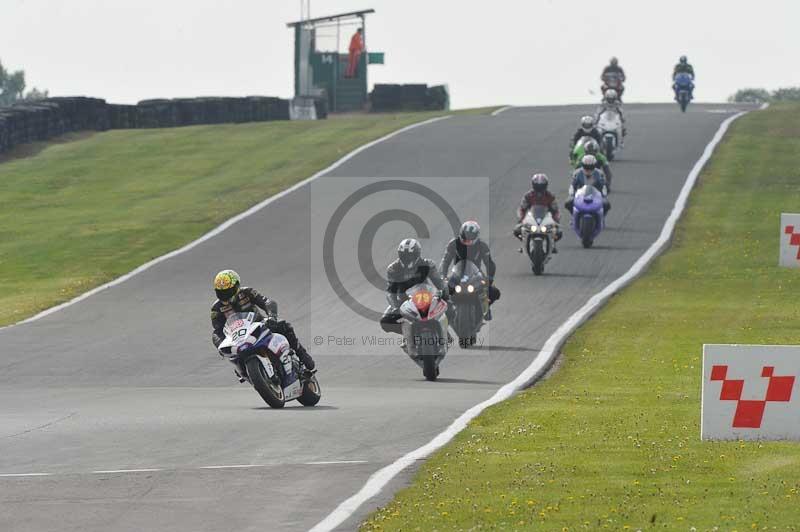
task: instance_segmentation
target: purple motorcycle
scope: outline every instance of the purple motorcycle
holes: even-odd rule
[[[600,191],[591,185],[587,185],[578,190],[574,196],[573,213],[571,225],[574,230],[581,241],[584,248],[589,248],[593,245],[594,240],[600,233],[604,227],[604,206],[603,197]]]

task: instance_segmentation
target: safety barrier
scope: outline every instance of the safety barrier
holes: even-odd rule
[[[235,123],[280,120],[289,120],[289,101],[275,97],[252,96],[248,97],[215,97],[143,100],[136,105],[107,104],[103,99],[83,97],[54,97],[41,100],[21,102],[8,107],[0,107],[0,154],[17,145],[29,142],[46,140],[64,133],[86,130],[104,131],[110,129],[157,128],[206,124]],[[317,113],[318,118],[325,118],[328,109],[320,108]]]
[[[445,86],[435,86],[429,87],[424,84],[376,84],[370,94],[370,110],[374,112],[400,111],[444,110],[449,107],[449,96]]]

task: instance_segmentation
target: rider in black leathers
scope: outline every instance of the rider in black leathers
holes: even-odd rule
[[[492,258],[489,246],[479,238],[480,226],[474,221],[470,220],[462,224],[459,235],[451,240],[446,247],[445,253],[440,263],[439,270],[446,276],[451,263],[470,259],[478,268],[483,263],[486,269],[487,293],[490,305],[500,297],[500,291],[493,284],[496,271],[496,265]],[[483,318],[488,322],[492,319],[491,307]]]
[[[386,291],[390,303],[380,320],[381,328],[387,332],[402,334],[401,315],[399,311],[400,306],[405,300],[405,291],[412,287],[429,279],[436,288],[441,291],[442,300],[448,301],[449,297],[448,287],[437,270],[436,265],[433,261],[421,257],[421,245],[416,239],[408,238],[400,242],[398,249],[398,259],[392,262],[387,268],[387,286]],[[448,305],[448,317],[451,313],[450,305]]]
[[[288,321],[277,319],[278,307],[275,301],[262,295],[253,288],[240,286],[240,280],[238,274],[232,270],[223,270],[216,275],[214,283],[216,293],[218,297],[211,307],[212,339],[214,346],[218,347],[225,337],[223,330],[228,316],[235,313],[244,312],[255,312],[265,319],[268,328],[275,333],[285,336],[291,347],[307,370],[312,370],[316,367],[314,360],[299,341],[292,326]]]

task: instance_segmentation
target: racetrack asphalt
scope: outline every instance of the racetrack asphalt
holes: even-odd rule
[[[723,120],[746,106],[696,104],[683,115],[675,105],[629,105],[627,146],[615,163],[608,226],[588,251],[568,229],[544,277],[534,277],[510,232],[516,207],[533,171],[546,171],[562,205],[567,187],[567,144],[580,116],[595,109],[587,106],[512,108],[495,117],[462,115],[416,128],[371,147],[319,179],[287,195],[215,237],[124,282],[37,321],[0,330],[0,531],[135,531],[306,530],[360,488],[371,473],[431,439],[467,408],[487,398],[527,367],[551,333],[592,295],[625,272],[657,237],[692,166]],[[498,265],[497,284],[503,293],[476,349],[465,352],[455,347],[443,363],[440,382],[426,382],[416,366],[394,346],[364,346],[362,336],[384,336],[376,324],[355,314],[335,296],[322,273],[321,236],[331,212],[354,185],[379,178],[408,178],[441,190],[458,215],[478,217]],[[229,364],[218,357],[210,343],[211,280],[217,270],[234,267],[247,283],[279,301],[281,316],[291,321],[317,361],[324,398],[315,409],[291,403],[281,411],[268,409],[250,386],[237,384]],[[338,233],[335,259],[345,287],[370,308],[383,311],[381,292],[364,281],[352,251],[359,245],[353,236],[382,201],[355,208]],[[407,224],[393,221],[379,228],[370,253],[380,271],[401,238],[412,235]],[[389,500],[392,490],[406,482],[413,471],[407,471],[340,528],[352,531],[369,511]],[[450,230],[446,223],[434,224],[424,242],[425,254],[438,262]],[[397,193],[396,201],[407,206],[414,201]],[[427,215],[419,200],[409,210]]]

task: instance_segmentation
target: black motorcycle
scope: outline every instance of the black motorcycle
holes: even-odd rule
[[[448,273],[448,282],[450,293],[450,302],[454,309],[453,318],[450,324],[459,338],[460,347],[467,348],[475,344],[477,334],[484,322],[484,316],[488,308],[488,300],[487,287],[484,274],[472,261],[463,260],[453,264]]]

